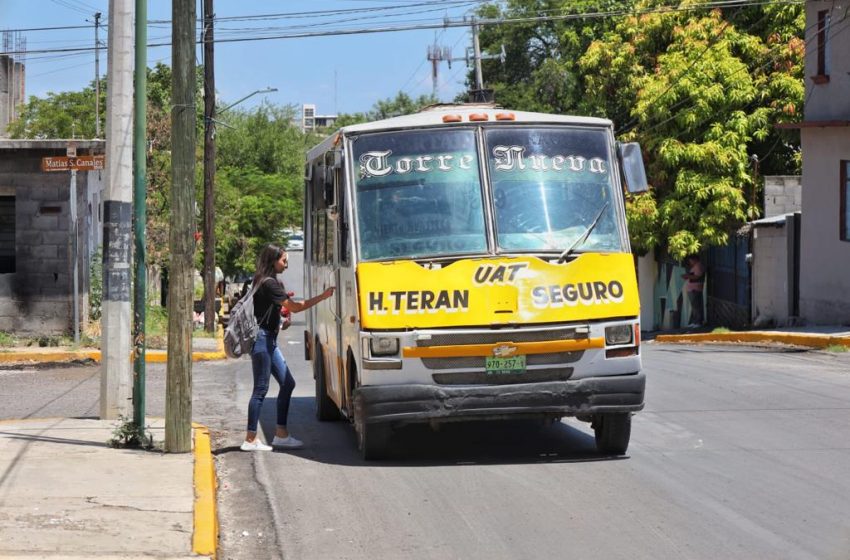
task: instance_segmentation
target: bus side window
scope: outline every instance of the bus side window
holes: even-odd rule
[[[327,244],[326,233],[326,214],[323,210],[318,212],[317,213],[317,227],[318,231],[317,240],[317,254],[316,259],[317,263],[322,264],[326,262],[326,254],[327,256],[326,248]]]
[[[314,264],[318,263],[319,246],[321,241],[319,235],[318,220],[319,212],[314,210],[311,213],[311,235],[312,239],[311,254],[311,260]]]
[[[347,217],[344,178],[342,171],[342,167],[336,167],[336,174],[337,194],[339,204],[338,211],[339,245],[339,260],[341,265],[349,265],[349,249],[348,245],[349,239],[349,222]]]

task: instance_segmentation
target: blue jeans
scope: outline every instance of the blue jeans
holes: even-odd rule
[[[262,405],[269,388],[270,376],[274,376],[280,387],[277,399],[277,425],[286,427],[291,396],[295,385],[294,379],[277,344],[276,334],[261,328],[251,352],[253,376],[253,391],[249,402],[247,431],[256,433]]]

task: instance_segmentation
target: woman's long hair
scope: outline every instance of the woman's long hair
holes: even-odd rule
[[[263,248],[258,257],[255,275],[254,276],[254,285],[259,286],[262,281],[266,278],[276,278],[275,264],[281,257],[284,253],[284,250],[278,246],[273,244],[268,244]]]

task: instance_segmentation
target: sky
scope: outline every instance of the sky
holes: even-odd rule
[[[219,104],[226,105],[261,89],[278,88],[276,92],[255,94],[238,105],[247,109],[265,101],[290,105],[315,104],[318,115],[368,111],[377,101],[389,98],[402,91],[413,97],[433,93],[432,67],[426,56],[429,45],[451,48],[451,58],[463,59],[472,41],[469,26],[364,34],[219,43],[215,46],[215,75]],[[273,15],[263,19],[223,19],[215,25],[215,40],[273,35],[430,24],[439,25],[446,17],[456,20],[471,16],[481,1],[440,0],[215,0],[216,17]],[[22,30],[8,35],[14,48],[16,36],[26,40],[26,96],[43,96],[48,92],[80,90],[95,77],[95,53],[38,53],[33,51],[94,46],[94,12],[102,12],[101,42],[105,47],[109,0],[0,0],[0,30]],[[450,101],[466,88],[466,61],[458,60],[450,64],[439,62],[437,96],[442,101]],[[148,0],[148,43],[170,43],[171,1]],[[171,64],[171,46],[148,48],[148,66],[158,62]],[[37,31],[27,29],[60,26],[87,26],[87,28]],[[100,51],[100,74],[106,73],[106,48]],[[197,13],[200,21],[202,0],[197,0]],[[199,65],[203,59],[200,45],[197,51]]]

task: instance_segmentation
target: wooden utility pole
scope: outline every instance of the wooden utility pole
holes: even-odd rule
[[[204,31],[203,35],[204,53],[204,101],[205,105],[204,168],[204,228],[203,232],[204,248],[204,327],[209,332],[215,332],[215,299],[216,295],[215,280],[215,235],[214,185],[216,168],[215,121],[215,105],[216,101],[214,71],[214,23],[213,0],[204,0]]]
[[[99,61],[99,45],[100,47],[99,34],[100,18],[102,17],[102,13],[98,12],[94,14],[95,36],[95,122],[95,131],[95,138],[101,138],[100,113],[100,84]]]
[[[194,0],[172,0],[172,178],[169,246],[171,255],[168,273],[168,339],[165,452],[187,452],[191,451],[192,381],[192,322],[193,302],[194,210],[195,205],[194,186],[195,162],[195,44],[196,12]]]

